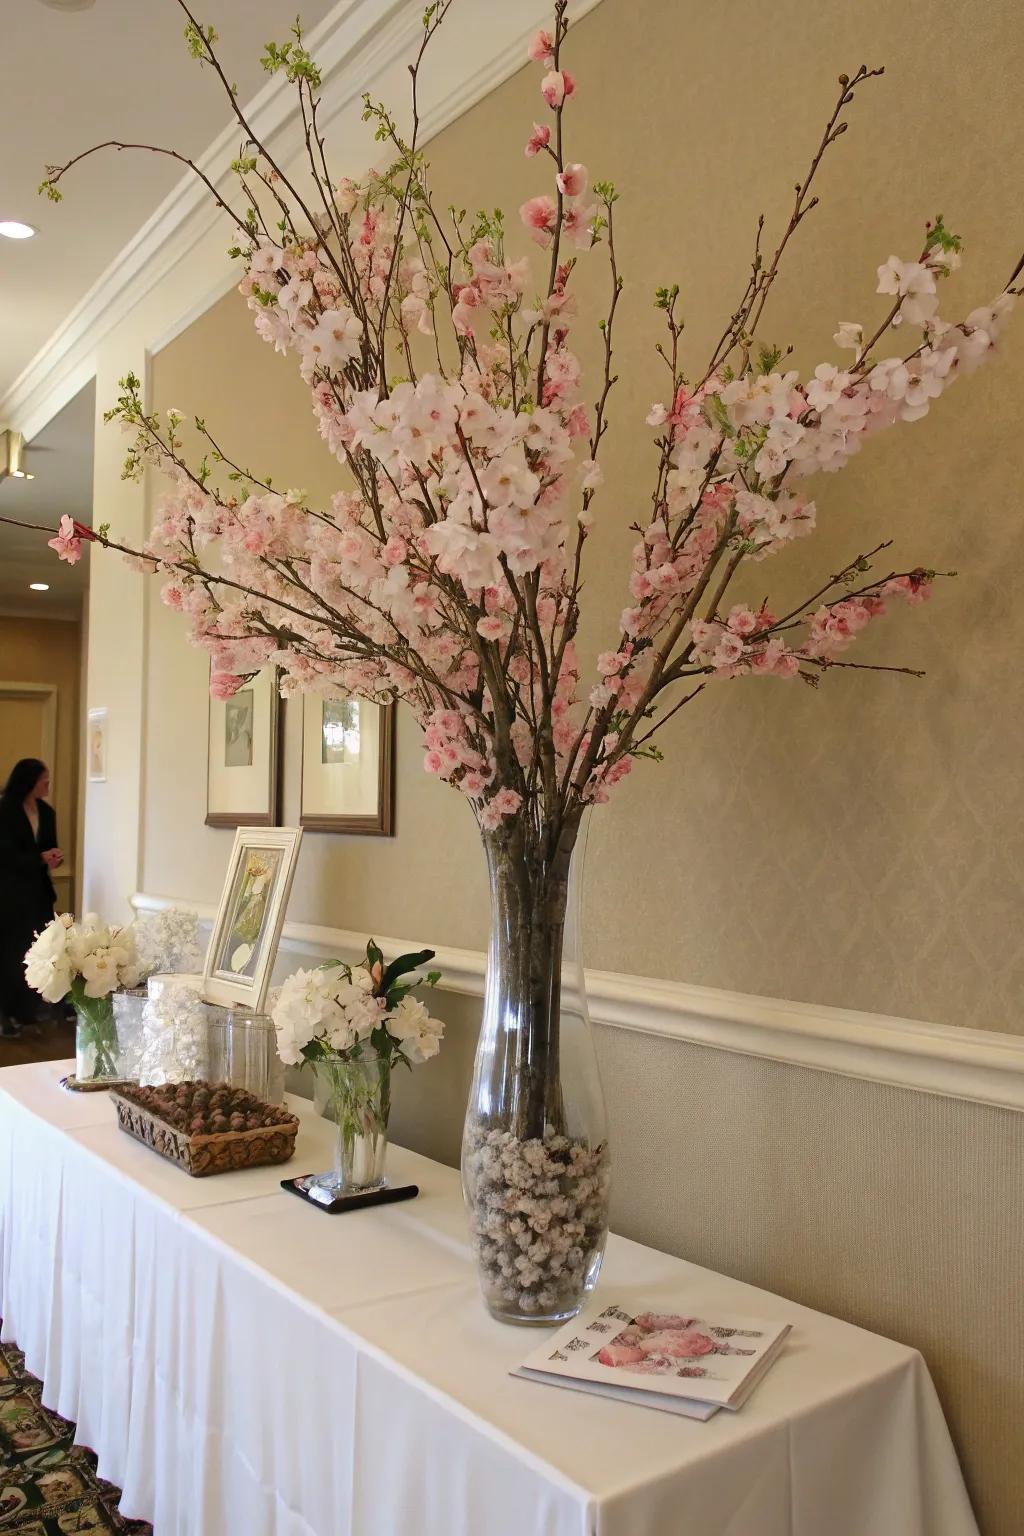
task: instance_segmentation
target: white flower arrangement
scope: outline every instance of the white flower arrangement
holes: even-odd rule
[[[69,913],[56,916],[36,937],[25,958],[26,982],[51,1004],[69,996],[77,1008],[83,999],[102,999],[119,990],[131,990],[141,985],[153,972],[185,963],[196,953],[197,915],[173,908],[167,912],[144,917],[125,927],[105,923],[97,914],[88,913],[77,923]]]
[[[376,1053],[390,1066],[399,1061],[410,1067],[437,1055],[444,1032],[443,1022],[431,1016],[423,1002],[409,995],[418,985],[436,985],[440,972],[409,978],[416,968],[434,957],[430,949],[398,957],[386,966],[380,949],[370,939],[365,960],[354,966],[333,960],[316,969],[295,971],[271,996],[270,1009],[277,1036],[278,1054],[286,1065],[330,1060],[351,1061]]]

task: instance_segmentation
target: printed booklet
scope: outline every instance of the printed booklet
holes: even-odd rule
[[[738,1409],[777,1358],[792,1325],[731,1316],[647,1311],[596,1301],[531,1354],[513,1374],[530,1379],[616,1397],[700,1419],[710,1418],[719,1408]]]

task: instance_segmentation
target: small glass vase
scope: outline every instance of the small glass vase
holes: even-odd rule
[[[316,1185],[333,1197],[381,1189],[386,1183],[385,1169],[391,1090],[391,1069],[389,1060],[373,1049],[352,1059],[332,1058],[313,1062],[315,1082],[314,1103],[319,1112],[336,1122],[337,1132],[334,1169],[316,1176]]]
[[[83,997],[75,1002],[76,1020],[76,1044],[75,1081],[79,1086],[118,1082],[123,1079],[121,1051],[114,1015],[113,997],[109,995],[101,998]]]
[[[574,1317],[597,1282],[608,1230],[609,1166],[605,1105],[591,1033],[579,936],[582,876],[587,826],[585,817],[574,840],[563,840],[553,857],[519,825],[485,839],[491,887],[491,930],[483,1015],[462,1148],[463,1186],[484,1302],[493,1316],[508,1323],[552,1325]]]

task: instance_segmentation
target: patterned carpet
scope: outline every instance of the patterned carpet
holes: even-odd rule
[[[120,1490],[97,1477],[94,1454],[73,1444],[74,1426],[40,1405],[41,1384],[25,1370],[23,1356],[13,1345],[0,1344],[0,1533],[22,1536],[66,1536],[70,1533],[120,1533],[124,1536],[152,1536],[152,1527],[144,1522],[125,1520],[118,1512]]]

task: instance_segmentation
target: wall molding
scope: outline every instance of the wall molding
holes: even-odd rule
[[[597,1024],[874,1082],[1010,1110],[1024,1111],[1024,1038],[809,1004],[791,1002],[606,971],[586,971],[590,1015]],[[351,931],[287,921],[282,931],[281,951],[318,960],[331,957],[353,960],[363,951],[366,936]],[[483,995],[486,960],[483,952],[439,947],[436,956],[446,992],[478,997]],[[160,911],[175,906],[196,910],[203,923],[213,922],[215,907],[187,900],[139,892],[131,898],[135,911]],[[387,957],[418,948],[414,940],[376,938]]]
[[[187,172],[106,269],[0,399],[0,421],[21,431],[29,441],[95,375],[97,350],[106,336],[210,234],[222,216],[197,178]],[[421,119],[422,142],[427,142],[526,63],[526,41],[550,16],[550,0],[473,0],[472,12],[442,32],[432,45],[431,70],[425,73]],[[406,0],[339,0],[306,42],[322,69],[322,125],[327,130],[345,114],[357,115],[364,90],[392,99],[395,70],[400,91],[407,82],[404,69],[420,33],[423,6]],[[233,287],[239,272],[226,253],[230,232],[225,224],[223,248],[203,260],[195,284],[162,315],[160,327],[147,342],[149,352],[158,351]],[[245,106],[247,120],[284,166],[302,151],[301,124],[293,90],[276,75]],[[230,162],[238,152],[239,129],[230,123],[195,162],[221,191],[231,186]],[[601,0],[574,0],[571,17],[577,22]],[[365,166],[338,164],[337,171],[360,175]]]

